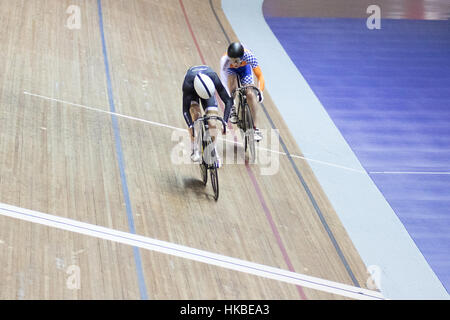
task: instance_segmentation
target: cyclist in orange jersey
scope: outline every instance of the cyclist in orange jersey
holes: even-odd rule
[[[262,93],[265,86],[265,82],[263,74],[255,56],[251,51],[247,49],[239,42],[234,42],[229,45],[226,53],[221,60],[221,79],[230,94],[237,86],[237,77],[238,75],[242,86],[254,85],[253,72],[255,74],[258,80],[258,87],[261,92],[261,99],[259,102],[256,96],[254,90],[246,90],[246,94],[255,127],[255,141],[260,141],[262,137],[261,131],[256,127],[257,115],[257,102],[261,103],[263,99]],[[235,123],[237,122],[237,116],[236,111],[233,106],[230,117],[230,122]]]

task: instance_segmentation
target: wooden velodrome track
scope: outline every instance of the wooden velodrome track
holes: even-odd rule
[[[306,162],[281,153],[279,169],[275,175],[261,175],[258,165],[226,165],[219,171],[221,192],[218,203],[213,200],[210,185],[202,187],[197,164],[172,165],[170,154],[176,143],[171,140],[173,129],[101,112],[112,112],[184,129],[185,125],[181,111],[181,83],[188,67],[205,63],[218,70],[219,61],[230,40],[237,40],[220,7],[220,1],[192,0],[84,0],[0,1],[0,202],[7,204],[148,237],[355,286],[366,287],[366,268]],[[0,299],[344,299],[341,296],[147,250],[0,215]],[[259,127],[279,129],[282,141],[280,152],[302,155],[270,98],[270,92],[265,92],[264,110],[259,112]],[[81,8],[81,29],[67,29],[67,7],[75,4]],[[69,266],[79,266],[81,286],[76,289],[67,287]]]

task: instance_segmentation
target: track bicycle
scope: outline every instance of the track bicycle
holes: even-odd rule
[[[195,122],[194,128],[198,128],[199,137],[201,140],[199,147],[201,152],[201,162],[200,167],[201,177],[204,185],[206,185],[208,180],[208,171],[209,169],[211,182],[214,193],[214,198],[217,202],[219,195],[219,186],[218,171],[219,165],[215,145],[210,134],[209,129],[209,120],[218,120],[222,123],[224,132],[226,129],[226,124],[222,118],[218,116],[204,116],[199,118]]]
[[[261,97],[262,98],[260,89],[257,87],[252,85],[246,86],[241,86],[238,78],[238,88],[232,91],[232,97],[234,102],[237,94],[238,100],[236,111],[238,120],[237,123],[238,128],[242,129],[244,144],[245,160],[251,163],[254,163],[256,159],[255,143],[254,134],[254,124],[252,115],[247,101],[246,92],[247,89],[254,89],[259,97],[258,101],[261,101]]]

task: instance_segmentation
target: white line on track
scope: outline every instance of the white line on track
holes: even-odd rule
[[[384,298],[380,292],[361,288],[322,279],[288,271],[276,268],[205,251],[142,236],[103,227],[39,212],[0,203],[0,215],[35,223],[46,226],[95,237],[166,254],[246,273],[262,277],[280,281],[355,299],[364,300],[382,300]]]
[[[53,98],[24,91],[24,94],[30,96],[64,104],[81,108],[87,110],[106,114],[110,115],[114,115],[118,117],[141,122],[157,126],[171,129],[181,131],[186,131],[188,130],[173,126],[143,119],[118,113],[107,111],[100,108],[92,107],[71,102],[59,99]],[[296,155],[290,155],[291,157],[317,163],[350,171],[361,173],[365,173],[365,171],[344,166],[336,164],[314,159],[308,158],[302,156]],[[261,147],[257,147],[258,149],[286,156],[288,155],[286,153],[274,150]],[[242,143],[237,142],[225,139],[218,137],[218,139],[234,145],[235,144],[242,145]]]
[[[131,120],[142,122],[150,124],[157,126],[168,128],[175,130],[187,131],[187,130],[172,126],[152,121],[146,120],[139,118],[125,115],[117,113],[104,110],[100,108],[91,107],[58,99],[48,97],[31,93],[24,91],[25,95],[31,96],[47,100],[60,103],[69,105],[81,108],[86,110],[93,111],[110,115],[114,115],[118,117],[125,118]]]

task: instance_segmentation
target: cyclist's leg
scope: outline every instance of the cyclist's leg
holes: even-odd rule
[[[183,90],[183,115],[187,123],[191,123],[193,121],[195,126],[195,122],[201,115],[201,110],[199,104],[199,97],[195,94],[188,90]],[[190,134],[191,142],[191,149],[192,151],[191,156],[191,160],[195,162],[200,161],[199,143],[198,139],[200,134],[198,128],[189,127],[188,129]]]
[[[192,93],[192,90],[183,88],[183,115],[187,124],[189,125],[190,123],[195,122],[201,114],[199,115],[200,111],[199,104],[199,98],[196,94]],[[195,140],[194,139],[193,130],[192,128],[188,128],[189,134],[190,132],[191,141]],[[196,104],[198,106],[193,108],[192,108],[192,104]]]
[[[195,136],[196,137],[192,136],[192,152],[193,156],[190,158],[192,158],[194,162],[196,162],[200,160],[200,146],[201,140],[200,127],[200,123],[195,122],[197,119],[201,117],[201,110],[198,101],[191,101],[190,113],[194,122],[194,128],[193,128]]]
[[[258,103],[256,95],[253,89],[247,89],[246,92],[247,101],[252,115],[253,123],[255,131],[255,140],[259,142],[262,138],[262,135],[258,127],[257,128]],[[240,76],[241,78],[241,82],[242,86],[255,85],[252,70],[250,65],[246,65],[241,72]]]
[[[253,120],[255,126],[256,126],[257,114],[257,99],[253,89],[247,89],[246,92],[247,101],[249,105]],[[245,65],[247,66],[242,67],[240,71],[240,77],[242,86],[254,85],[254,82],[252,70],[250,65]]]
[[[237,74],[235,73],[228,75],[228,87],[230,91],[230,95],[237,87]]]
[[[237,87],[237,82],[238,78],[237,74],[233,71],[230,71],[229,75],[228,76],[228,84],[227,84],[230,91],[230,95]],[[230,116],[230,122],[234,124],[237,123],[237,112],[236,108],[237,106],[236,99],[236,95],[235,97],[231,97],[233,100],[233,105],[231,109]]]
[[[200,106],[198,101],[193,100],[190,104],[190,113],[192,118],[194,122],[199,118],[200,118],[202,114],[201,111]]]

